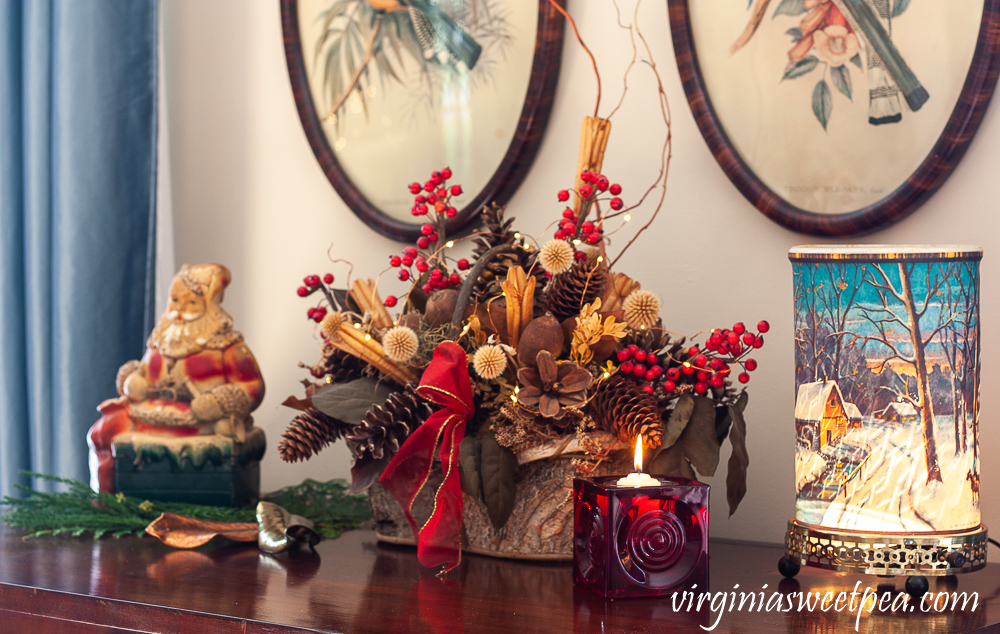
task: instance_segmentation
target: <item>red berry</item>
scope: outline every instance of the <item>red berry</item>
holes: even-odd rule
[[[436,185],[442,184],[443,179],[439,171],[432,172],[430,181]]]
[[[647,358],[647,353],[643,350],[639,349],[633,354],[635,361],[642,363],[645,362]]]
[[[565,237],[566,237],[563,231],[562,230],[558,230],[553,234],[555,239],[559,240],[564,238]]]
[[[689,364],[685,364],[681,366],[681,373],[687,376],[693,375],[698,370]]]
[[[720,367],[717,372],[722,375],[724,376],[728,375],[731,371],[731,368],[726,363],[722,363]]]
[[[621,193],[622,189],[620,185],[618,184],[612,184],[609,189],[610,193],[615,196],[617,196]]]
[[[676,388],[674,381],[670,380],[666,380],[663,385],[664,392],[669,393],[673,392]]]
[[[411,208],[411,215],[415,216],[419,216],[420,214],[418,207],[416,205]]]
[[[328,273],[324,275],[323,279],[324,283],[328,284],[332,284],[334,281],[334,275],[330,273]]]
[[[716,358],[711,360],[709,367],[713,370],[717,371],[723,364],[723,363],[720,359]]]
[[[567,190],[562,190],[558,192],[557,197],[560,202],[565,202],[569,200],[570,195]]]
[[[592,232],[587,237],[587,242],[592,245],[596,245],[600,242],[602,237],[600,233],[596,232]]]
[[[458,285],[461,281],[461,280],[460,276],[456,273],[452,273],[449,277],[449,281],[451,285]]]
[[[452,176],[452,171],[450,168],[446,167],[440,171],[440,176],[445,180],[450,179]]]
[[[438,189],[435,193],[438,199],[443,199],[447,196],[448,192],[447,188],[443,188]]]
[[[613,210],[620,210],[623,206],[623,202],[621,198],[615,197],[610,200],[610,205]]]
[[[430,284],[426,284],[422,286],[422,290],[427,294],[430,294],[433,290],[432,286]]]
[[[443,201],[439,200],[434,204],[435,212],[439,214],[444,213],[446,209],[446,205]]]
[[[657,356],[651,353],[647,353],[646,363],[651,366],[655,366],[659,364],[659,360]]]
[[[602,192],[606,191],[609,187],[609,182],[607,178],[603,175],[599,175],[596,181],[597,189]]]
[[[421,232],[424,236],[428,236],[434,233],[435,228],[432,224],[426,223],[421,226]]]
[[[325,376],[325,372],[323,368],[315,367],[310,370],[310,372],[313,376],[317,378],[321,378]]]
[[[692,357],[697,356],[700,352],[699,348],[697,346],[693,346],[688,350],[687,354]]]
[[[666,370],[666,375],[668,379],[673,380],[677,380],[680,374],[679,370],[676,367]]]
[[[385,298],[384,303],[385,306],[390,308],[394,307],[397,303],[397,298],[394,296],[389,296]]]
[[[699,395],[703,395],[707,392],[708,386],[706,383],[698,381],[694,385],[694,392]]]
[[[418,204],[427,202],[428,198],[422,195],[417,195],[414,200],[415,204]]]
[[[732,355],[739,356],[743,351],[743,345],[737,341],[736,343],[731,345],[728,347],[729,351]]]
[[[318,286],[320,282],[319,276],[315,275],[309,275],[304,278],[304,281],[307,286]]]
[[[733,326],[732,330],[739,335],[743,335],[746,331],[746,326],[742,322],[738,322]]]
[[[412,265],[413,263],[413,257],[409,255],[405,255],[401,260],[402,265],[408,267]]]
[[[748,358],[744,363],[745,369],[749,372],[756,370],[758,366],[758,364],[756,360],[752,358]]]
[[[571,209],[567,208],[562,212],[562,216],[564,219],[568,219],[572,220],[575,216],[574,211]]]
[[[314,318],[314,317],[316,313],[316,309],[314,308],[309,308],[307,311],[307,317],[310,319]]]
[[[644,379],[647,381],[651,381],[656,380],[657,376],[653,369],[651,369],[646,371],[644,375]]]
[[[574,255],[575,260],[579,261],[583,261],[587,259],[587,254],[581,251],[577,251]]]
[[[702,354],[698,354],[694,360],[694,364],[698,367],[703,367],[709,362],[706,356]]]
[[[422,273],[427,271],[429,267],[425,260],[420,260],[416,262],[416,267],[418,271]]]
[[[450,218],[454,218],[457,213],[457,209],[454,207],[448,207],[445,211],[447,217]]]
[[[708,380],[711,376],[709,372],[701,370],[703,371],[698,371],[696,379],[699,381],[704,382]]]
[[[593,179],[593,174],[586,170],[581,173],[580,178],[582,182],[587,183],[591,182]]]
[[[717,346],[722,343],[723,339],[720,333],[715,332],[710,336],[708,341],[712,343]]]
[[[757,328],[760,333],[765,333],[769,331],[769,323],[765,320],[763,320],[758,323]]]
[[[651,370],[654,374],[654,378],[659,378],[663,373],[663,371],[662,366],[656,365],[651,368]]]
[[[430,243],[428,237],[423,237],[418,238],[416,242],[417,247],[421,249],[427,249]]]
[[[641,364],[635,364],[633,368],[633,373],[635,377],[642,378],[645,376],[647,370],[645,366]]]
[[[434,204],[438,202],[438,196],[435,194],[431,194],[431,195],[427,197],[424,201],[419,201],[419,200],[416,202],[426,202],[433,205]]]
[[[398,267],[402,264],[402,260],[399,255],[394,255],[390,257],[390,265],[393,267]]]
[[[428,212],[428,208],[427,204],[420,204],[416,206],[417,214],[418,215],[426,215]]]
[[[398,279],[405,282],[409,279],[410,275],[409,271],[405,269],[403,269],[399,271],[397,275]]]
[[[421,191],[422,187],[419,182],[414,182],[409,185],[409,191],[413,194],[417,194]]]
[[[424,183],[423,189],[428,192],[433,192],[436,186],[436,185],[433,181],[428,181]]]
[[[727,341],[730,345],[734,345],[739,343],[740,338],[738,334],[734,332],[730,332],[727,336]]]
[[[749,374],[745,372],[739,374],[738,378],[739,382],[744,383],[744,384],[749,382],[750,378]]]
[[[753,345],[755,340],[755,336],[751,332],[747,332],[743,334],[742,340],[744,344],[749,346]]]
[[[468,259],[463,258],[457,261],[457,268],[460,270],[466,270],[470,267]]]
[[[579,192],[581,196],[585,198],[590,196],[593,192],[593,188],[589,185],[585,184],[580,187]]]
[[[462,193],[462,187],[459,185],[454,185],[450,188],[450,192],[452,196],[460,196]]]
[[[582,225],[581,229],[583,233],[587,233],[588,234],[593,232],[595,228],[593,223],[589,221],[585,221]]]
[[[643,385],[642,388],[648,395],[652,395],[654,392],[654,388],[650,385]]]
[[[628,360],[621,365],[620,370],[625,374],[630,374],[633,372],[634,368],[633,364]]]
[[[309,293],[308,289],[306,287],[302,286],[297,289],[297,292],[298,296],[303,297],[307,296]]]
[[[762,347],[764,343],[764,338],[760,335],[758,335],[752,345],[753,348],[758,349]]]
[[[632,344],[627,347],[627,349],[633,356],[637,353],[639,349],[637,345],[633,344]]]
[[[431,235],[426,238],[432,243],[436,243],[437,242],[439,238],[437,233],[432,233]]]
[[[443,274],[443,273],[440,269],[436,269],[432,271],[431,272],[430,279],[433,280],[438,280],[442,278]]]
[[[619,349],[616,354],[617,360],[621,363],[627,361],[631,358],[631,353],[626,349]]]
[[[714,388],[720,388],[724,387],[725,382],[724,378],[720,375],[713,375],[709,381],[709,385]]]

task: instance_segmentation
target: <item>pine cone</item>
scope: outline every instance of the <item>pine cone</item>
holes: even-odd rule
[[[615,434],[623,441],[631,444],[637,435],[641,434],[647,447],[654,448],[661,444],[663,433],[663,423],[656,403],[653,398],[637,387],[634,382],[615,375],[599,383],[591,400],[589,410],[594,419],[600,427]]]
[[[475,283],[474,289],[475,297],[481,302],[502,294],[500,282],[506,278],[508,269],[515,266],[520,266],[526,271],[531,271],[536,280],[536,296],[540,294],[548,281],[540,267],[534,265],[539,253],[536,249],[519,248],[515,252],[500,254],[483,269]],[[504,220],[503,215],[506,208],[495,205],[483,208],[482,223],[487,232],[475,239],[474,258],[477,260],[492,247],[514,243],[517,239],[515,232],[510,229],[514,219]]]
[[[349,382],[361,378],[366,365],[362,360],[342,350],[326,344],[323,351],[321,366],[331,378],[330,382],[334,384]]]
[[[391,394],[383,405],[373,406],[366,414],[365,419],[361,424],[354,427],[350,434],[346,436],[347,440],[358,443],[354,453],[360,459],[367,453],[376,460],[395,455],[408,436],[431,415],[433,407],[416,393],[413,384],[408,384],[404,391]]]
[[[314,408],[309,408],[295,417],[282,434],[277,448],[282,460],[288,462],[296,462],[300,460],[306,460],[326,446],[344,436],[351,431],[351,425],[329,416]]]
[[[578,260],[569,271],[555,277],[549,291],[547,308],[555,315],[560,322],[570,317],[578,315],[584,305],[593,302],[595,298],[602,296],[608,282],[609,276],[608,269],[603,263],[587,260]]]

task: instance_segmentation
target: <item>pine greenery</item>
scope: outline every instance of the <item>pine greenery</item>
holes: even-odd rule
[[[21,472],[28,476],[65,485],[66,491],[47,493],[20,485],[14,486],[28,495],[24,498],[3,497],[0,504],[11,509],[0,516],[3,522],[27,531],[24,539],[46,536],[70,535],[76,537],[91,532],[96,540],[109,533],[116,538],[131,534],[143,535],[147,525],[165,512],[204,520],[231,522],[255,522],[255,504],[239,509],[179,503],[140,500],[123,495],[94,492],[86,482],[31,472]],[[336,538],[345,530],[353,529],[370,517],[365,496],[346,496],[347,484],[336,480],[324,483],[308,479],[300,485],[281,489],[262,498],[282,506],[292,513],[300,515],[316,522],[318,531],[327,538]]]

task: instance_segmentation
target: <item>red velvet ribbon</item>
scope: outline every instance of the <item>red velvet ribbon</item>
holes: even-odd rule
[[[418,560],[426,567],[446,566],[440,574],[450,571],[459,564],[461,555],[461,533],[463,504],[459,473],[459,447],[465,433],[465,426],[475,411],[466,353],[454,342],[443,342],[435,348],[433,359],[424,372],[417,390],[421,396],[443,408],[430,416],[404,443],[385,470],[379,480],[402,507],[418,541]],[[432,467],[434,452],[439,443],[444,481],[435,493],[433,514],[419,530],[412,514],[413,501],[426,484]]]

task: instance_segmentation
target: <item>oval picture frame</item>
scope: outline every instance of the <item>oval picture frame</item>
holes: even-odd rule
[[[550,115],[560,68],[564,26],[563,18],[548,0],[539,0],[537,32],[528,88],[514,135],[500,163],[486,184],[447,224],[448,235],[456,235],[476,220],[481,209],[487,203],[506,204],[526,175],[536,155]],[[340,164],[322,127],[310,89],[299,30],[298,0],[279,0],[286,61],[294,98],[301,123],[310,146],[328,180],[346,204],[362,221],[379,234],[402,242],[411,242],[422,235],[420,222],[410,223],[391,217],[371,202],[353,183]],[[558,0],[562,7],[566,0]]]
[[[690,5],[694,0],[668,0],[669,18],[676,58],[683,87],[698,128],[724,173],[743,195],[768,218],[785,228],[808,235],[829,237],[862,235],[886,227],[907,217],[934,194],[954,171],[976,133],[993,95],[1000,70],[1000,0],[985,0],[974,54],[959,97],[931,151],[922,160],[916,170],[897,187],[875,203],[844,213],[825,214],[806,210],[792,204],[765,184],[739,153],[717,114],[703,76],[694,42]]]

